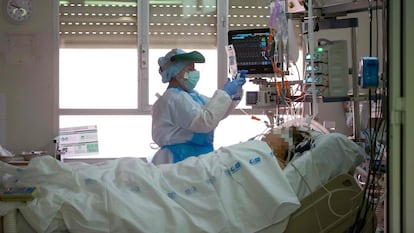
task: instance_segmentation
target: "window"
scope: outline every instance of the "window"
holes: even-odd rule
[[[203,94],[210,95],[226,80],[226,72],[223,63],[221,46],[227,45],[226,25],[222,22],[228,23],[228,28],[247,27],[263,27],[267,25],[269,10],[268,1],[231,0],[227,2],[214,0],[148,1],[148,6],[138,1],[60,1],[60,60],[59,115],[60,127],[98,125],[98,134],[100,157],[120,157],[125,156],[150,157],[157,151],[151,148],[151,106],[157,98],[155,94],[164,92],[166,85],[161,83],[157,62],[158,58],[174,47],[181,48],[188,51],[197,50],[203,53],[206,58],[206,63],[201,65],[201,79],[196,88]],[[263,116],[261,121],[253,121],[250,114],[255,113],[248,108],[243,111],[222,121],[216,131],[215,148],[244,141],[266,129]],[[255,89],[255,85],[248,83],[245,89]],[[219,10],[221,15],[228,15],[228,19],[218,18]],[[237,131],[242,123],[244,132]],[[222,9],[228,2],[229,9]],[[242,102],[239,107],[247,108]]]
[[[136,49],[115,49],[111,48],[107,49],[61,48],[60,51],[60,109],[137,109],[138,84],[137,75],[137,54]]]

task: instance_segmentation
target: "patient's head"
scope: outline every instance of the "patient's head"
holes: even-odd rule
[[[263,136],[262,141],[265,141],[269,146],[272,150],[279,162],[279,164],[283,169],[286,165],[286,155],[288,152],[289,148],[289,144],[287,139],[281,134],[280,133],[273,130],[270,130],[267,134]]]
[[[289,149],[294,148],[297,143],[301,142],[304,138],[302,134],[307,132],[301,131],[295,126],[292,126],[285,128],[275,128],[271,130],[263,136],[261,140],[266,142],[272,150],[279,162],[279,163],[283,169],[286,165],[286,161],[289,153]]]

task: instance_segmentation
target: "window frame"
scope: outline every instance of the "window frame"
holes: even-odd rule
[[[149,69],[148,65],[150,48],[149,35],[149,14],[150,0],[141,0],[137,2],[137,23],[137,44],[138,68],[137,72],[138,86],[138,101],[136,109],[90,109],[84,108],[80,109],[76,108],[71,109],[69,108],[62,109],[58,105],[58,115],[137,115],[151,115],[151,106],[149,103]],[[216,48],[223,48],[227,43],[227,32],[228,28],[227,24],[228,6],[228,1],[216,1],[217,7],[217,16],[216,20],[217,28],[217,39]],[[222,65],[227,63],[225,50],[217,49],[218,58],[217,59],[217,88],[223,86],[226,80],[218,77],[227,77],[227,67]]]
[[[58,117],[65,116],[129,116],[133,115],[138,116],[142,115],[147,116],[151,116],[151,107],[149,97],[149,67],[150,39],[149,40],[150,24],[150,0],[141,0],[136,3],[137,11],[136,23],[137,37],[137,59],[138,64],[137,76],[138,84],[137,108],[123,109],[89,109],[85,108],[79,109],[75,108],[71,109],[66,108],[62,109],[58,105]],[[226,79],[222,77],[228,77],[227,64],[227,55],[224,48],[228,43],[229,17],[229,0],[216,0],[216,34],[217,70],[217,89],[225,85]],[[244,108],[242,109],[236,108],[229,117],[236,115],[241,116],[247,114],[265,117],[264,109],[256,108]],[[261,121],[257,125],[257,130],[261,130],[264,125]],[[221,135],[216,137],[221,140],[227,137],[226,135]],[[232,123],[223,123],[223,125],[228,125],[231,127]],[[250,116],[245,118],[248,120]],[[237,143],[233,138],[234,143]]]

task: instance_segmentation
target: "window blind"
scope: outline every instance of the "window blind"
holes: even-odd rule
[[[84,48],[101,48],[116,47],[114,48],[136,47],[137,34],[137,24],[139,20],[137,16],[137,3],[129,1],[86,1],[78,2],[70,1],[61,1],[59,17],[60,19],[60,33],[61,47],[71,48],[75,48],[79,47]],[[151,48],[170,48],[176,44],[185,45],[180,47],[191,48],[214,48],[216,43],[216,0],[210,0],[198,1],[194,0],[185,0],[181,1],[150,1],[149,14],[149,35]]]
[[[229,0],[229,16],[228,14],[229,21],[229,30],[236,30],[256,28],[264,28],[268,27],[268,24],[270,16],[270,2],[272,1],[266,0],[258,0],[254,1],[248,0]]]
[[[60,18],[60,36],[61,48],[109,48],[113,47],[118,48],[125,48],[136,47],[137,29],[137,6],[136,2],[126,1],[84,1],[76,3],[68,1],[60,1],[59,20]]]
[[[135,47],[138,34],[137,29],[138,22],[136,1],[86,1],[74,0],[70,1],[62,0],[60,4],[60,31],[61,47],[72,48],[80,47],[95,48],[126,48]],[[216,0],[197,0],[165,1],[149,0],[149,36],[151,48],[170,48],[176,45],[183,48],[214,49],[217,41],[217,7]],[[268,22],[270,15],[270,0],[229,0],[228,18],[229,30],[233,30],[249,28],[261,28],[268,27]]]
[[[174,47],[179,47],[189,49],[211,49],[216,47],[217,29],[216,1],[214,0],[201,1],[191,0],[184,0],[180,3],[176,4],[150,4],[149,27],[151,48],[159,48],[164,49]]]

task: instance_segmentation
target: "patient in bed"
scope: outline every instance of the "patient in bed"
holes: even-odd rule
[[[295,152],[301,153],[311,148],[311,144],[316,137],[320,135],[320,134],[311,135],[309,130],[301,129],[298,127],[292,126],[285,128],[278,128],[272,129],[265,133],[261,139],[262,141],[266,142],[273,152],[278,162],[283,170],[291,159],[291,158]]]
[[[31,160],[30,164],[24,168],[17,168],[0,162],[0,171],[10,174],[17,178],[16,186],[36,186],[40,192],[36,200],[25,203],[12,203],[0,202],[0,215],[2,216],[14,209],[18,209],[33,232],[55,232],[60,230],[72,232],[258,232],[272,225],[276,225],[279,232],[283,232],[291,214],[300,207],[300,200],[336,175],[351,172],[363,159],[364,153],[361,148],[341,134],[320,135],[312,139],[313,148],[286,162],[286,148],[278,147],[279,139],[270,133],[261,140],[253,140],[222,148],[200,157],[191,157],[179,163],[156,166],[135,158],[123,158],[98,164],[62,163],[52,158],[42,157]]]
[[[271,130],[260,139],[266,142],[272,150],[280,166],[287,177],[292,187],[300,200],[304,198],[322,184],[325,184],[331,178],[337,175],[346,173],[353,174],[354,170],[365,158],[365,153],[362,147],[358,145],[344,135],[339,133],[323,134],[319,132],[295,127],[273,130]]]

